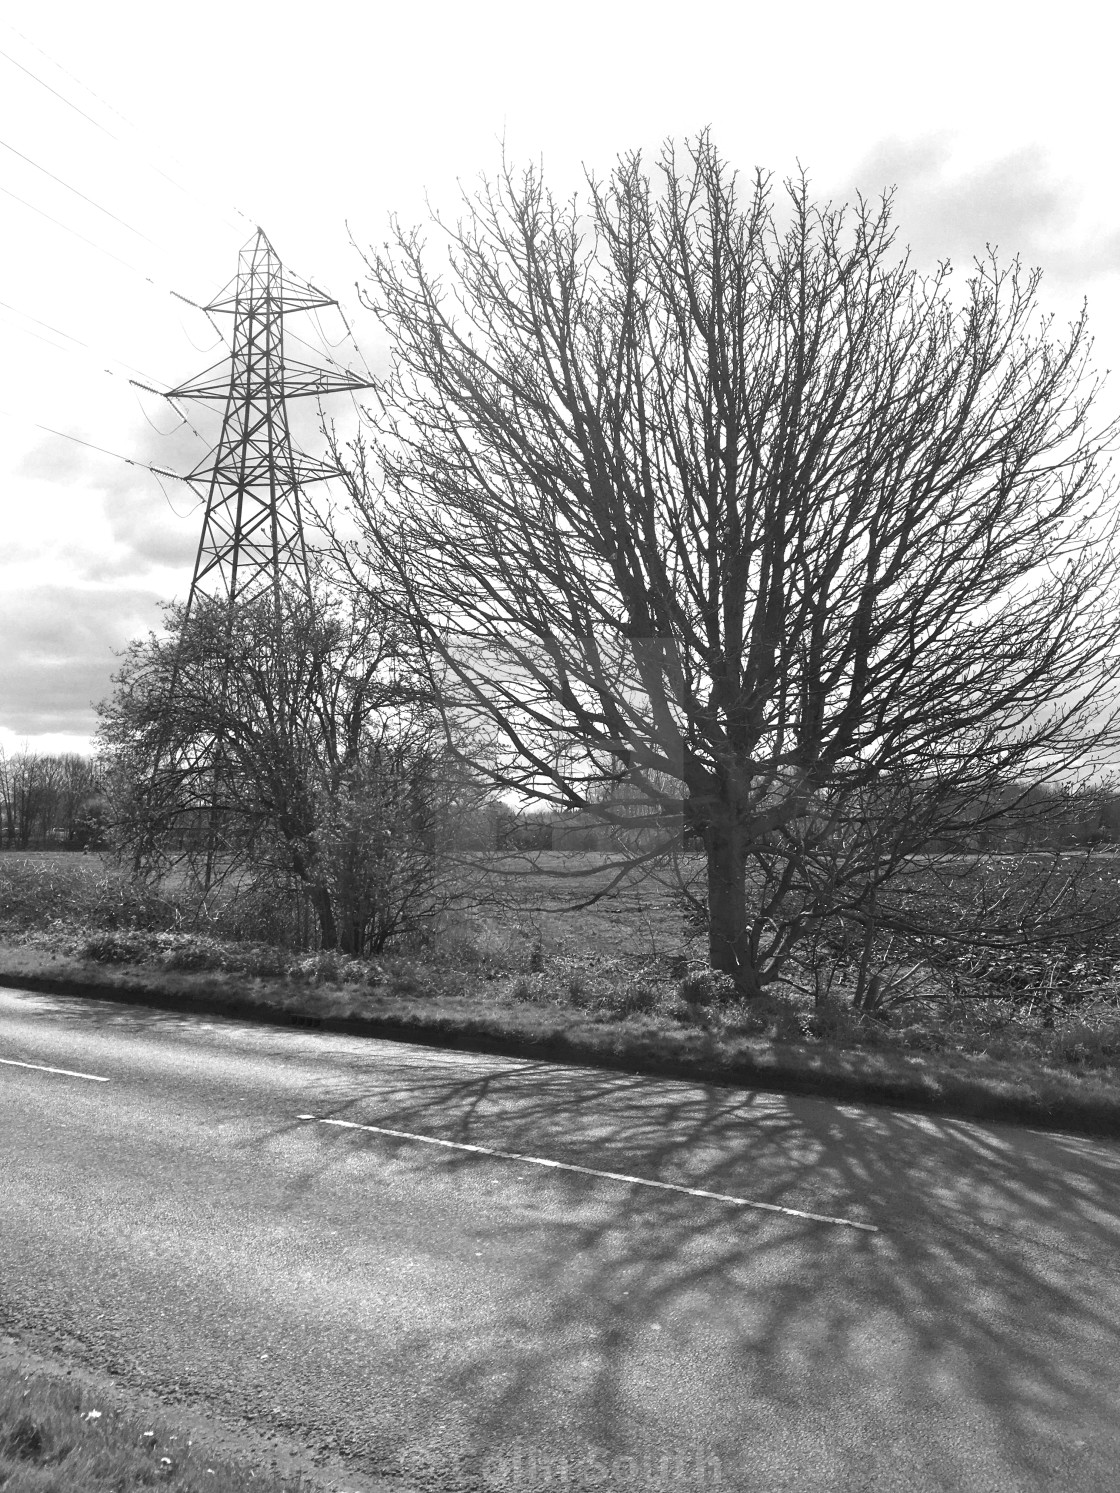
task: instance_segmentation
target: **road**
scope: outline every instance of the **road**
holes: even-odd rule
[[[373,1486],[412,1489],[650,1488],[763,1490],[1104,1489],[1120,1486],[1120,1150],[1108,1143],[708,1086],[0,991],[0,1318],[18,1332],[53,1334],[127,1384],[178,1396],[231,1422],[268,1420],[304,1445],[342,1452]]]

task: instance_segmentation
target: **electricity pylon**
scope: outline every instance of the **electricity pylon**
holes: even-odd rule
[[[202,311],[234,316],[230,357],[173,390],[153,390],[172,400],[224,401],[225,410],[218,444],[184,480],[207,487],[206,510],[176,657],[143,806],[150,828],[143,841],[150,850],[167,824],[167,807],[174,805],[189,819],[203,813],[208,819],[205,889],[209,890],[213,869],[222,777],[226,758],[223,726],[188,743],[168,744],[179,685],[182,641],[199,597],[206,596],[224,607],[227,650],[237,605],[271,597],[263,615],[271,616],[279,647],[287,589],[295,587],[313,604],[301,502],[302,485],[336,475],[336,468],[294,449],[289,430],[286,403],[288,397],[322,395],[371,387],[373,381],[341,369],[325,370],[286,357],[283,321],[288,314],[337,305],[333,298],[287,273],[262,229],[240,251],[238,275]],[[213,683],[220,722],[228,718],[229,658],[218,659]]]
[[[293,449],[285,400],[298,396],[322,395],[371,387],[371,381],[346,371],[329,371],[287,358],[284,346],[284,319],[288,314],[336,305],[334,299],[287,274],[262,229],[241,251],[238,276],[203,311],[234,315],[231,357],[165,394],[169,398],[226,402],[219,444],[187,477],[195,483],[208,478],[207,506],[187,606],[188,616],[198,593],[206,592],[231,603],[248,600],[267,587],[278,601],[282,582],[287,578],[310,591],[300,494],[303,484],[336,475],[335,469]]]

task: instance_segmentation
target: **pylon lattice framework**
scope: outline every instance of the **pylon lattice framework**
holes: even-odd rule
[[[187,606],[189,616],[198,593],[205,592],[232,603],[250,599],[267,587],[278,597],[282,579],[290,575],[307,592],[310,588],[300,495],[302,484],[336,475],[335,468],[293,449],[285,404],[288,397],[328,394],[371,387],[370,380],[343,370],[329,371],[285,358],[284,316],[337,304],[332,297],[288,275],[262,229],[240,251],[239,273],[231,284],[202,310],[234,315],[231,356],[193,380],[167,392],[168,399],[225,400],[225,411],[219,441],[213,451],[187,476],[190,481],[210,480],[206,510]]]
[[[274,627],[282,627],[282,581],[291,580],[312,600],[300,494],[302,484],[338,475],[335,467],[293,449],[285,401],[292,396],[322,395],[371,387],[373,381],[340,369],[329,371],[285,358],[284,316],[338,304],[331,297],[287,274],[262,229],[240,251],[238,275],[203,311],[234,315],[230,360],[212,366],[192,381],[163,392],[168,399],[225,400],[225,410],[218,444],[184,480],[209,483],[206,510],[184,619],[189,618],[201,593],[225,603],[231,627],[235,605],[272,592]],[[181,663],[177,652],[146,793],[149,824],[136,859],[137,866],[172,818],[188,825],[200,814],[207,821],[205,886],[209,890],[216,846],[220,780],[224,761],[223,727],[171,747],[165,734],[173,717]],[[228,661],[219,660],[213,685],[220,712],[227,708]]]

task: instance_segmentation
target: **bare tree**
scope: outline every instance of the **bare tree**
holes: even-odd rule
[[[274,906],[286,887],[298,887],[313,907],[321,946],[359,955],[380,948],[389,937],[420,925],[441,905],[441,816],[455,799],[441,771],[445,754],[395,634],[377,610],[353,611],[294,591],[282,596],[279,622],[272,593],[235,605],[198,598],[188,618],[181,608],[169,609],[167,636],[136,641],[124,655],[113,698],[101,707],[100,740],[109,769],[116,845],[154,880],[185,869],[202,898],[264,893]]]
[[[15,840],[15,803],[13,790],[14,774],[12,761],[8,757],[4,749],[0,746],[0,845],[12,848]]]
[[[55,755],[35,752],[25,748],[7,761],[4,772],[5,812],[9,846],[24,849],[49,844],[58,819],[60,792],[65,769],[64,759]]]
[[[775,976],[813,920],[864,907],[877,885],[935,838],[951,838],[999,800],[994,786],[1059,778],[1088,763],[1112,726],[1118,628],[1104,433],[1094,436],[1085,316],[1060,337],[1037,310],[1038,275],[986,259],[956,288],[947,265],[923,278],[894,247],[890,197],[842,210],[814,206],[801,178],[777,200],[762,175],[745,191],[705,136],[680,155],[667,146],[652,177],[630,156],[581,200],[556,201],[535,172],[502,174],[465,200],[462,219],[431,228],[446,252],[437,257],[420,233],[395,226],[393,243],[368,255],[368,303],[392,339],[395,361],[368,439],[354,448],[349,481],[368,553],[387,574],[455,709],[487,729],[486,769],[502,789],[615,822],[640,818],[633,791],[620,803],[602,785],[625,780],[639,794],[645,819],[667,820],[704,844],[711,963],[753,994]],[[867,804],[894,805],[893,835]]]

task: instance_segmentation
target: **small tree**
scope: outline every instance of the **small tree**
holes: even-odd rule
[[[419,233],[396,228],[392,245],[369,256],[369,304],[392,339],[395,360],[368,448],[357,448],[350,484],[368,550],[394,581],[418,642],[487,741],[486,769],[498,787],[616,825],[667,818],[704,845],[711,962],[752,994],[776,976],[805,930],[842,907],[854,914],[930,840],[960,837],[1001,785],[1059,778],[1085,764],[1111,728],[1119,630],[1104,453],[1110,433],[1092,435],[1085,318],[1060,337],[1036,315],[1038,275],[984,260],[954,299],[948,266],[923,279],[894,248],[889,198],[843,210],[812,205],[804,178],[789,184],[782,215],[763,176],[745,191],[705,136],[679,156],[668,146],[653,181],[631,156],[581,201],[557,202],[533,171],[482,186],[455,225],[434,223],[447,255],[435,263]],[[637,792],[622,807],[602,786],[624,780]],[[894,800],[894,834],[868,804]]]
[[[110,766],[116,845],[153,878],[185,870],[204,903],[233,888],[267,888],[273,903],[287,885],[299,887],[313,908],[322,947],[365,953],[430,916],[439,902],[441,836],[432,828],[441,811],[438,781],[443,756],[433,742],[431,717],[394,632],[369,608],[359,612],[290,592],[277,604],[271,593],[235,605],[198,597],[189,618],[181,607],[168,609],[166,637],[137,641],[126,651],[113,698],[101,708],[100,740]]]

